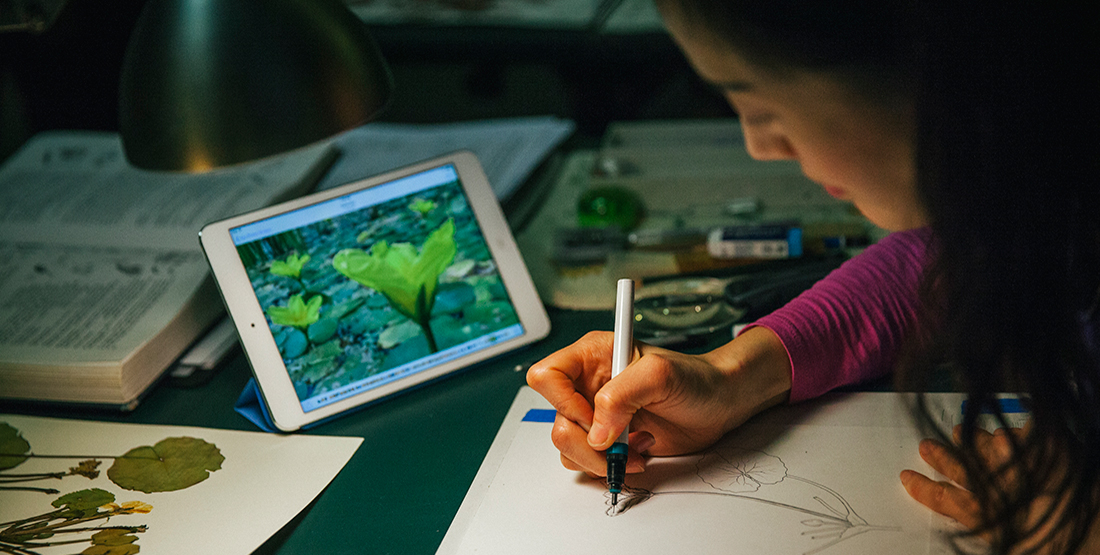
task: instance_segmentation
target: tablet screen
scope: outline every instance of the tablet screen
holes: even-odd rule
[[[453,164],[448,164],[230,229],[230,234],[304,412],[312,411],[524,334],[524,330]]]

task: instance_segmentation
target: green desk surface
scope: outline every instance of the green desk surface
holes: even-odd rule
[[[302,433],[314,435],[355,436],[366,438],[351,460],[316,500],[259,549],[257,553],[300,554],[434,554],[459,507],[518,389],[525,384],[526,367],[593,329],[612,330],[612,315],[608,312],[574,312],[551,310],[552,331],[548,338],[532,346],[479,365],[453,377],[420,388],[337,419]],[[150,424],[165,424],[256,431],[255,427],[231,408],[251,374],[246,360],[240,354],[225,364],[208,384],[188,389],[159,384],[132,413],[82,412],[43,408],[16,408],[17,412],[50,416]]]
[[[379,403],[301,433],[314,435],[357,436],[366,439],[349,462],[314,502],[255,552],[259,554],[390,554],[411,555],[435,553],[478,470],[518,389],[525,384],[526,368],[548,354],[575,341],[590,330],[612,330],[612,313],[550,310],[552,329],[549,337],[532,346],[476,366],[464,372]],[[224,365],[207,384],[192,388],[173,387],[167,383],[158,384],[132,413],[72,411],[46,407],[0,407],[0,412],[17,412],[49,416],[149,424],[181,425],[252,431],[258,430],[232,408],[251,374],[246,359],[239,354]],[[887,379],[850,388],[857,390],[889,390]],[[719,336],[693,352],[715,347],[725,340]]]

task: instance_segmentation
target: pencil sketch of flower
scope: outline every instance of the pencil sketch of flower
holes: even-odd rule
[[[308,302],[303,301],[301,294],[290,296],[286,307],[271,306],[267,308],[267,313],[273,322],[280,325],[295,327],[305,329],[320,319],[320,310],[323,300],[321,296],[312,296]]]
[[[605,503],[607,507],[606,514],[609,516],[616,516],[623,513],[629,509],[642,503],[650,499],[655,493],[646,489],[631,487],[623,484],[617,503],[612,504],[612,495],[606,488],[603,494],[605,498]]]
[[[419,250],[413,244],[404,242],[389,245],[384,239],[374,244],[368,252],[360,249],[345,249],[337,253],[333,259],[332,265],[340,273],[364,286],[374,289],[384,295],[394,309],[420,326],[428,342],[431,353],[438,350],[429,322],[440,277],[446,268],[452,264],[457,253],[457,246],[454,238],[455,224],[452,217],[430,233]]]
[[[787,469],[782,460],[777,457],[756,451],[740,449],[728,449],[721,451],[711,451],[704,455],[698,463],[699,477],[713,488],[731,493],[750,493],[758,491],[762,485],[772,485],[781,482],[787,475]]]
[[[618,505],[611,505],[610,494],[606,494],[607,516],[619,516],[641,503],[658,496],[692,494],[720,495],[802,513],[808,517],[799,522],[808,529],[800,534],[814,540],[825,541],[802,555],[812,555],[823,551],[855,536],[872,531],[899,531],[898,527],[872,525],[857,513],[848,501],[837,492],[817,482],[791,474],[786,465],[780,458],[761,451],[719,446],[707,451],[696,460],[696,475],[705,486],[675,491],[653,491],[637,488],[624,488]],[[768,493],[787,481],[797,482],[820,492],[807,499],[805,505],[769,499]]]

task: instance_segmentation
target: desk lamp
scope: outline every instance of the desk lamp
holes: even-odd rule
[[[153,170],[195,172],[257,159],[311,144],[372,119],[386,106],[393,88],[391,74],[366,27],[340,0],[149,0],[141,13],[127,49],[120,82],[120,133],[127,159],[133,166]]]

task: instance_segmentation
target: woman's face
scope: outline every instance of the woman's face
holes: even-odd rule
[[[739,116],[745,136],[748,153],[757,160],[793,160],[799,163],[804,174],[820,185],[832,196],[852,202],[871,222],[887,230],[903,230],[927,225],[927,217],[917,194],[914,161],[914,119],[912,106],[888,108],[867,102],[837,81],[805,71],[793,71],[780,75],[750,64],[731,47],[705,30],[689,26],[677,16],[674,8],[665,7],[665,24],[700,76],[720,89]]]

